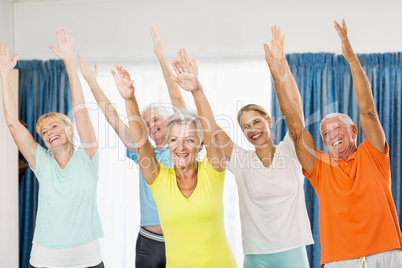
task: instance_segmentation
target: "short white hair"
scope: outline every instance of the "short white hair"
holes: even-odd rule
[[[168,108],[160,104],[150,104],[146,106],[142,109],[142,116],[149,110],[154,110],[156,109],[158,111],[159,115],[165,119],[167,119],[170,115],[171,114]]]
[[[353,125],[355,125],[353,121],[348,115],[341,113],[332,113],[327,115],[321,120],[320,125],[320,133],[322,137],[322,135],[321,128],[323,124],[326,120],[328,120],[332,118],[338,118],[349,127]]]
[[[197,113],[188,110],[182,109],[172,114],[167,120],[165,130],[166,134],[166,138],[168,141],[172,127],[177,124],[182,125],[189,125],[194,127],[196,134],[199,139],[201,144],[203,141],[204,135],[201,123]]]

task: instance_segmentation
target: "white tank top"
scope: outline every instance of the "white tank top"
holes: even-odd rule
[[[31,252],[30,264],[35,267],[41,267],[64,268],[81,268],[95,266],[101,263],[100,249],[98,240],[96,240],[77,246],[73,247],[58,249],[44,247],[37,245],[33,244]]]

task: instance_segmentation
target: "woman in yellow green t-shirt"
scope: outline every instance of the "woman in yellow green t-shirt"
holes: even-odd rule
[[[215,120],[201,121],[197,115],[186,111],[180,111],[170,116],[166,125],[166,135],[171,156],[174,166],[168,168],[157,162],[154,151],[147,135],[146,128],[141,118],[137,102],[134,93],[135,89],[129,75],[121,66],[117,66],[118,74],[114,74],[115,79],[125,80],[118,85],[119,92],[125,100],[130,129],[132,133],[139,160],[139,164],[144,178],[151,190],[157,205],[162,228],[165,236],[167,267],[237,267],[225,234],[223,219],[223,186],[226,163],[223,149],[216,131],[218,129]],[[189,61],[173,61],[173,66],[177,76],[171,78],[184,89],[191,92],[196,101],[199,114],[210,118],[212,113],[196,73]],[[197,162],[197,157],[204,144],[206,148],[207,155],[202,162]]]

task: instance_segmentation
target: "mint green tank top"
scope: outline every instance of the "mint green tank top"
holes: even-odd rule
[[[38,208],[33,243],[44,247],[55,248],[65,248],[80,245],[94,240],[104,236],[97,207],[98,158],[98,151],[91,161],[88,156],[84,148],[80,147],[75,150],[74,154],[64,169],[61,169],[51,153],[38,144],[36,155],[36,169],[33,170],[39,182],[39,187]]]

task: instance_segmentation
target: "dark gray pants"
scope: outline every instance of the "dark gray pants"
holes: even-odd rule
[[[145,236],[138,232],[138,235],[136,245],[136,252],[135,267],[140,268],[166,268],[165,243],[163,242],[157,241],[149,238]],[[148,231],[146,231],[149,233],[154,234]],[[157,234],[153,235],[161,236]]]

